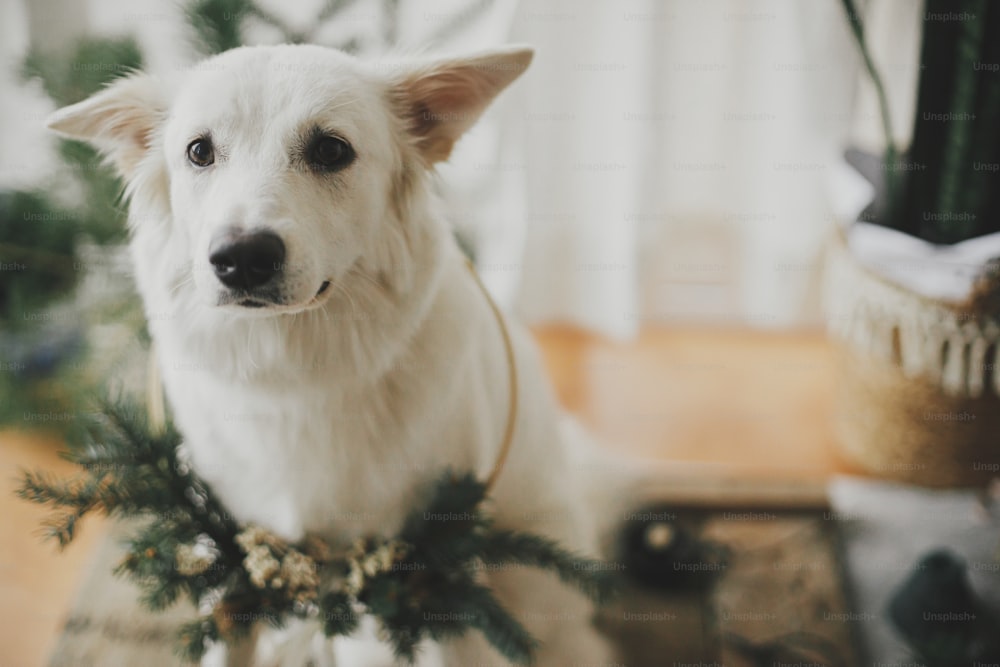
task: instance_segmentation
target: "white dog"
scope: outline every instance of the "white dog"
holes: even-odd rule
[[[118,80],[92,98],[54,113],[48,124],[66,136],[88,140],[101,150],[123,175],[130,204],[131,250],[170,406],[194,466],[240,521],[255,522],[292,541],[312,532],[340,545],[366,533],[392,534],[445,467],[487,475],[496,463],[509,411],[508,363],[497,318],[473,278],[432,195],[432,171],[496,96],[523,72],[532,58],[532,50],[515,46],[465,57],[385,66],[365,63],[337,51],[315,46],[246,47],[223,53],[186,72],[173,84],[140,74]],[[530,339],[516,328],[513,335],[520,390],[514,444],[492,495],[498,524],[544,534],[591,556],[597,552],[595,525],[578,492],[583,485]],[[590,624],[591,610],[582,597],[543,573],[520,569],[489,574],[489,586],[542,643],[536,663],[545,667],[610,663],[610,649]],[[391,653],[373,639],[317,640],[318,628],[306,625],[229,653],[229,664],[391,665]],[[455,666],[504,664],[499,655],[476,632],[456,641],[424,649],[422,663]]]

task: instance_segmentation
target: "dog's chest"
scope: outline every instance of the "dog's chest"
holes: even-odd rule
[[[238,521],[258,523],[292,540],[309,531],[344,539],[371,532],[395,532],[417,489],[435,472],[426,461],[421,460],[421,448],[373,399],[332,392],[320,387],[290,387],[283,391],[272,388],[262,391],[233,386],[214,393],[204,384],[176,399],[178,421],[190,449],[195,470],[208,481]]]
[[[322,383],[256,387],[222,382],[208,375],[171,393],[178,425],[188,446],[195,471],[208,481],[236,520],[260,524],[291,540],[310,532],[340,541],[371,533],[393,534],[443,468],[476,469],[485,460],[479,444],[487,439],[473,408],[425,392],[388,395],[333,390]],[[468,399],[476,392],[456,386],[451,391]]]

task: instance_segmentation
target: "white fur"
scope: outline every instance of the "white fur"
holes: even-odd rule
[[[341,545],[368,533],[393,534],[445,466],[486,476],[496,460],[508,410],[507,364],[498,325],[468,271],[432,195],[432,168],[496,95],[527,66],[532,52],[511,47],[466,58],[384,66],[366,64],[334,50],[311,46],[247,47],[225,53],[187,71],[175,85],[137,75],[54,115],[49,124],[60,132],[92,141],[116,164],[127,182],[135,273],[157,350],[169,404],[195,467],[240,521],[258,523],[293,541],[313,532]],[[594,524],[579,496],[581,481],[557,424],[557,412],[528,334],[512,325],[520,383],[520,411],[511,455],[495,489],[492,508],[501,526],[539,531],[589,555],[598,551]],[[612,656],[590,625],[590,608],[582,598],[545,574],[518,570],[487,575],[501,599],[543,642],[537,665],[607,664]],[[207,250],[213,236],[225,229],[272,229],[288,247],[281,303],[261,310],[217,304],[225,290],[212,273]],[[310,654],[317,665],[389,665],[389,653],[366,638],[322,641],[309,626],[260,637],[257,664],[299,665]],[[312,124],[335,129],[359,154],[352,166],[334,175],[318,175],[288,157],[297,137]],[[421,664],[498,665],[502,659],[477,635],[426,650]],[[187,163],[184,150],[193,137],[210,130],[217,148],[216,164],[200,170]],[[333,287],[314,299],[326,279]]]

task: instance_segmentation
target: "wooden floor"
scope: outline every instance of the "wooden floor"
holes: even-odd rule
[[[659,330],[646,332],[636,341],[617,345],[570,329],[548,328],[536,332],[561,403],[581,418],[608,446],[634,455],[679,462],[767,480],[825,480],[831,473],[850,471],[835,455],[833,435],[833,359],[828,345],[820,334],[780,334],[730,330]],[[43,666],[92,549],[104,530],[104,525],[86,524],[77,544],[61,554],[39,541],[36,530],[43,512],[11,496],[16,472],[23,468],[45,468],[60,474],[70,473],[70,466],[56,457],[58,441],[11,432],[0,433],[0,662],[5,667]]]
[[[657,330],[644,332],[637,341],[616,345],[573,330],[554,328],[536,332],[560,400],[609,446],[633,454],[661,460],[683,461],[734,470],[741,474],[780,479],[825,479],[833,472],[854,472],[835,454],[833,393],[834,371],[832,350],[821,334],[781,334],[736,330]]]
[[[61,476],[70,476],[76,468],[56,455],[62,444],[57,438],[6,431],[0,433],[0,665],[7,667],[32,667],[44,665],[54,643],[82,575],[89,562],[89,557],[104,534],[104,525],[98,520],[84,525],[75,542],[60,553],[54,543],[41,541],[39,524],[46,514],[41,508],[22,501],[13,495],[19,470],[43,469]]]

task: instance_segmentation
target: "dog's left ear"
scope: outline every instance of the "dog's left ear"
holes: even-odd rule
[[[455,143],[477,120],[497,95],[524,72],[531,62],[534,52],[529,46],[510,46],[464,57],[439,60],[415,66],[394,77],[392,81],[392,92],[399,114],[404,118],[420,152],[429,164],[447,159]]]
[[[151,145],[152,135],[162,119],[166,107],[158,80],[143,73],[116,80],[99,92],[81,102],[56,110],[46,121],[46,126],[64,136],[89,142],[107,157],[124,177],[128,178]]]

